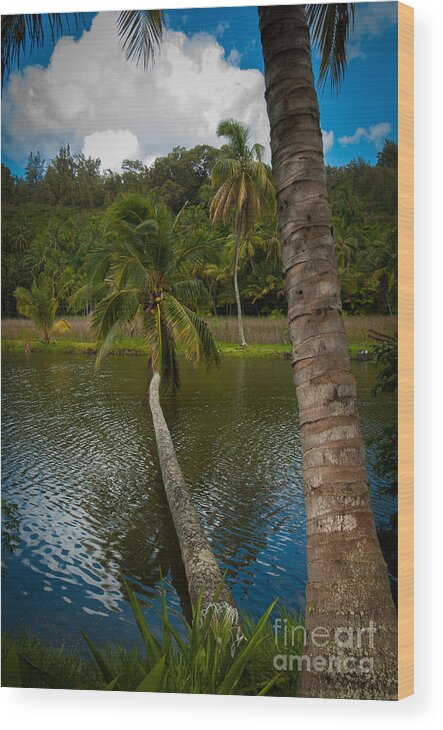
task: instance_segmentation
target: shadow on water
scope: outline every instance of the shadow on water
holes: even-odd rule
[[[13,534],[13,549],[4,553],[3,594],[3,628],[16,631],[23,627],[50,639],[78,643],[78,627],[88,629],[98,643],[117,641],[129,644],[139,638],[122,588],[121,575],[127,576],[134,585],[152,628],[158,631],[160,610],[159,571],[166,577],[167,603],[190,618],[189,598],[177,540],[162,485],[146,394],[146,366],[144,358],[111,357],[100,372],[94,375],[90,358],[37,355],[3,357],[3,487],[6,504],[14,505],[13,531],[7,509],[3,513],[4,535]],[[175,398],[164,398],[164,409],[181,465],[209,539],[239,606],[258,617],[277,595],[286,608],[303,610],[306,576],[304,507],[296,403],[289,363],[283,359],[246,360],[226,358],[220,371],[197,371],[184,363],[182,392]],[[372,398],[373,367],[358,363],[359,402],[365,436],[375,436],[389,408],[396,406],[392,397]],[[396,512],[396,498],[383,494],[383,483],[376,477],[369,448],[368,465],[378,531],[390,537],[391,516]],[[392,580],[397,575],[392,544],[386,547]]]

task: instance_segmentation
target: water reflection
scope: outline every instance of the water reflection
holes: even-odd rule
[[[3,578],[3,628],[17,629],[21,625],[41,634],[77,643],[79,626],[87,627],[98,641],[133,641],[138,637],[121,585],[122,573],[134,582],[153,628],[159,626],[159,568],[167,578],[167,602],[189,616],[189,599],[177,541],[161,481],[146,394],[146,372],[144,358],[109,357],[102,371],[94,376],[90,358],[35,355],[28,359],[17,355],[3,358],[3,495],[15,507],[19,540],[5,557],[6,569]],[[185,366],[182,394],[164,401],[165,413],[185,476],[210,540],[238,604],[258,616],[277,594],[286,607],[303,609],[306,576],[304,510],[295,393],[287,360],[225,360],[220,371],[201,372]],[[392,397],[372,398],[373,372],[366,364],[359,364],[357,372],[365,436],[376,435],[388,407],[395,406]],[[382,483],[374,476],[370,451],[368,459],[378,528],[388,530],[396,499],[381,493]]]

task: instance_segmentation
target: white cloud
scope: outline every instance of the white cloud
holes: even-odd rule
[[[157,157],[157,155],[148,155],[144,157],[142,161],[145,166],[150,167],[155,161]]]
[[[120,171],[123,160],[128,159],[137,159],[139,155],[139,146],[137,136],[127,129],[121,130],[115,130],[109,129],[102,132],[95,132],[85,137],[82,151],[86,157],[100,158],[102,163],[102,168],[116,171]]]
[[[341,145],[345,146],[359,143],[362,139],[370,143],[374,143],[377,149],[381,149],[385,139],[391,131],[391,124],[384,122],[382,122],[367,129],[362,127],[357,128],[354,134],[350,136],[343,136],[338,139]]]
[[[365,37],[368,38],[379,37],[387,28],[396,24],[398,20],[398,11],[396,3],[390,2],[368,2],[366,3],[358,3],[356,6],[354,22],[353,36],[357,38]]]
[[[385,30],[397,24],[398,17],[397,12],[397,4],[393,2],[372,2],[370,3],[359,3],[356,5],[354,26],[351,30],[347,52],[347,58],[349,62],[357,58],[365,59],[366,55],[362,48],[366,39],[370,39],[382,35]]]
[[[227,21],[221,21],[216,25],[215,30],[215,35],[221,35],[227,30],[230,28],[230,23]]]
[[[237,66],[240,64],[241,58],[241,53],[235,48],[233,48],[230,52],[228,56],[228,62],[232,64],[233,65]]]
[[[116,166],[131,151],[141,159],[151,160],[178,145],[189,147],[203,143],[220,146],[221,141],[215,133],[220,119],[232,117],[250,126],[253,140],[269,146],[269,127],[264,98],[264,79],[260,70],[241,69],[225,58],[223,49],[214,36],[199,34],[189,37],[182,33],[167,30],[154,67],[147,70],[126,61],[117,37],[116,13],[106,12],[95,16],[90,30],[77,41],[65,36],[57,44],[47,68],[31,66],[12,74],[3,98],[3,148],[5,153],[18,162],[24,162],[31,150],[39,150],[46,159],[55,154],[60,146],[69,142],[74,151],[85,150],[94,156],[103,155],[104,166]]]
[[[367,55],[363,52],[359,43],[350,43],[346,50],[346,56],[348,63],[357,58],[365,59]]]
[[[334,132],[333,130],[329,131],[322,130],[323,147],[323,151],[325,155],[331,150],[334,144]]]

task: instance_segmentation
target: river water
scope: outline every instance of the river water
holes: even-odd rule
[[[123,574],[135,585],[143,610],[155,631],[159,626],[161,568],[169,606],[188,615],[189,605],[179,550],[161,480],[147,398],[146,363],[143,357],[109,356],[100,371],[94,374],[92,357],[33,354],[3,356],[2,410],[3,537],[2,598],[3,629],[16,633],[22,629],[69,645],[80,644],[79,628],[85,629],[98,644],[119,642],[129,646],[139,638],[121,583]],[[296,399],[289,362],[282,358],[244,359],[224,358],[221,369],[206,371],[183,364],[182,389],[178,397],[163,398],[164,410],[184,474],[206,531],[238,605],[258,617],[276,596],[287,609],[303,610],[306,578],[305,525]],[[397,406],[393,396],[373,396],[375,369],[370,363],[354,363],[363,431],[368,443],[378,434]],[[395,591],[396,559],[395,537],[391,526],[397,503],[375,472],[373,447],[369,445],[367,455],[372,498],[378,528]]]

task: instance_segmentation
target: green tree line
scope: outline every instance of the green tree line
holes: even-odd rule
[[[53,159],[45,161],[38,151],[30,153],[23,177],[16,176],[2,163],[2,316],[17,316],[16,301],[12,293],[18,286],[30,289],[42,272],[53,278],[61,316],[69,313],[69,299],[87,280],[86,263],[91,247],[103,242],[109,207],[125,194],[153,195],[179,217],[178,224],[183,237],[201,236],[215,248],[211,262],[196,266],[194,275],[204,283],[211,293],[210,311],[214,314],[236,314],[236,305],[233,278],[233,260],[238,246],[238,282],[244,313],[251,315],[277,315],[286,313],[276,211],[270,206],[265,209],[242,238],[239,247],[233,227],[222,216],[211,221],[211,205],[214,193],[211,183],[211,174],[218,161],[226,155],[226,144],[220,150],[208,145],[199,145],[191,149],[177,147],[148,166],[137,160],[125,160],[120,173],[102,169],[101,161],[72,152],[69,146],[63,147]],[[328,190],[333,214],[333,233],[342,289],[343,308],[348,313],[397,312],[397,144],[387,139],[374,165],[359,158],[342,167],[327,167]]]

